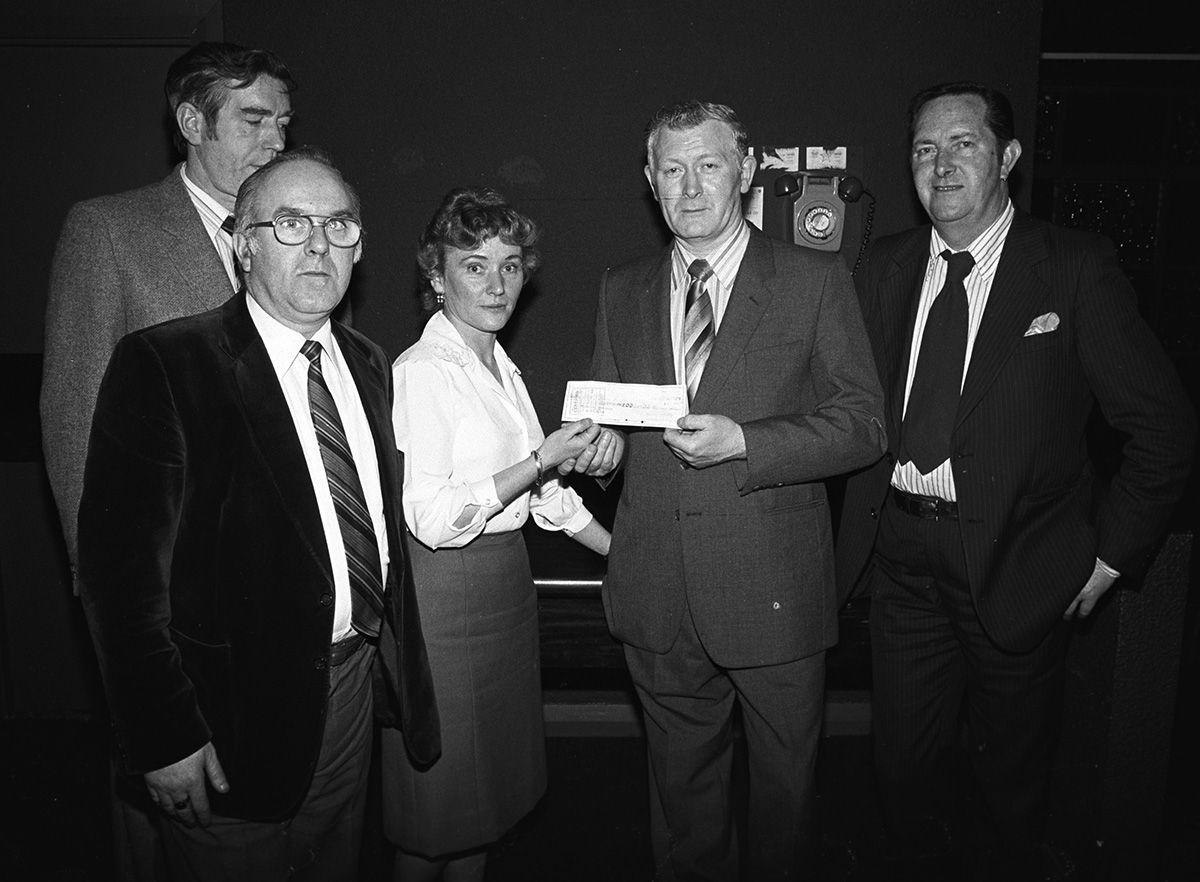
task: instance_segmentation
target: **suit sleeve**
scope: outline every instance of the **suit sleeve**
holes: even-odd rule
[[[609,271],[607,269],[602,278],[597,308],[592,363],[592,377],[594,381],[611,382],[620,382],[620,377],[614,358],[609,337],[607,316],[608,308],[608,292]]]
[[[840,260],[830,261],[821,284],[814,342],[807,367],[815,394],[815,406],[808,412],[775,415],[742,423],[746,443],[746,474],[738,489],[743,493],[774,485],[816,481],[857,469],[876,461],[887,448],[883,424],[883,400],[875,365],[850,276]],[[763,377],[761,382],[771,382],[773,378]]]
[[[605,382],[622,382],[614,357],[609,336],[607,315],[608,311],[608,285],[610,272],[606,269],[602,279],[597,308],[591,374],[593,380]],[[606,490],[627,463],[631,452],[626,433],[614,427],[607,428],[620,436],[625,440],[623,459],[611,473],[595,480]]]
[[[212,738],[169,630],[171,618],[170,584],[174,546],[180,519],[186,467],[186,447],[167,378],[155,351],[141,338],[133,335],[118,343],[99,393],[85,472],[79,520],[79,580],[82,603],[91,630],[122,756],[130,772],[141,772],[161,768],[194,752]]]
[[[1077,282],[1078,350],[1088,380],[1107,423],[1128,437],[1123,446],[1121,463],[1098,513],[1098,543],[1096,556],[1123,574],[1142,572],[1185,488],[1196,442],[1196,416],[1175,370],[1154,333],[1138,314],[1135,294],[1118,263],[1109,241],[1098,239],[1083,259]]]
[[[64,224],[52,264],[45,324],[43,375],[39,404],[45,465],[58,510],[73,570],[77,565],[77,520],[90,427],[98,390],[110,355],[125,328],[120,276],[105,219],[96,208],[83,202],[72,207]]]

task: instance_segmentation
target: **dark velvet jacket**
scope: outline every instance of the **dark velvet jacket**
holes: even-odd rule
[[[116,347],[101,387],[90,442],[79,521],[81,594],[95,643],[122,759],[130,773],[153,770],[182,759],[212,740],[231,786],[226,795],[211,793],[215,813],[258,820],[285,818],[295,812],[309,787],[322,737],[327,698],[334,590],[330,562],[312,484],[284,395],[241,293],[215,310],[129,334]],[[440,750],[437,714],[405,548],[400,493],[402,471],[390,420],[391,374],[385,354],[364,337],[335,323],[334,332],[359,392],[376,445],[389,542],[388,602],[377,667],[376,708],[402,727],[416,762],[431,763]]]

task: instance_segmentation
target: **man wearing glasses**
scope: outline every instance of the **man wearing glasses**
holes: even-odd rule
[[[201,42],[176,59],[166,73],[164,89],[174,124],[174,142],[183,159],[164,179],[135,190],[88,199],[73,206],[64,221],[52,265],[45,322],[44,361],[40,401],[42,444],[47,475],[56,502],[72,575],[77,565],[77,520],[89,432],[98,389],[113,346],[125,333],[219,306],[238,288],[228,224],[238,189],[246,176],[281,152],[292,113],[290,96],[296,85],[286,65],[272,52],[219,42]],[[115,765],[112,780],[113,850],[117,879],[151,882],[161,876],[162,853],[151,815],[156,811]]]
[[[359,199],[320,151],[306,148],[282,154],[249,177],[238,192],[232,244],[245,284],[220,308],[128,335],[118,343],[101,387],[90,443],[79,522],[79,580],[122,755],[158,805],[171,879],[356,879],[372,728],[372,667],[377,663],[388,715],[401,726],[414,759],[428,765],[438,754],[437,716],[400,528],[400,467],[390,421],[390,368],[384,353],[366,338],[330,320],[362,251]]]

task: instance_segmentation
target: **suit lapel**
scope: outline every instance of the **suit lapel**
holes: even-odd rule
[[[402,530],[392,528],[405,522],[397,504],[401,497],[402,479],[401,461],[394,438],[391,419],[391,400],[390,385],[387,376],[372,368],[370,353],[338,323],[333,322],[333,331],[358,391],[372,436],[380,478],[389,545],[389,570],[386,585],[397,585],[406,553]]]
[[[259,455],[261,466],[282,502],[282,508],[291,520],[332,585],[332,576],[327,545],[308,469],[291,414],[266,349],[254,326],[245,303],[245,294],[239,293],[230,299],[223,308],[222,325],[225,337],[221,344],[233,360],[233,371],[242,417]]]
[[[877,308],[879,312],[877,326],[881,333],[882,364],[878,366],[882,376],[891,380],[887,393],[889,428],[889,443],[894,452],[899,449],[899,430],[902,423],[904,399],[910,353],[921,289],[928,262],[929,228],[925,227],[910,237],[897,249],[880,282]]]
[[[363,348],[358,340],[350,336],[336,321],[333,325],[333,331],[357,388],[372,434],[381,471],[395,453],[395,444],[390,451],[380,450],[383,439],[381,427],[386,429],[386,436],[391,437],[391,417],[388,391],[378,371],[372,369],[369,353]]]
[[[180,176],[177,168],[160,184],[159,225],[167,240],[163,252],[156,258],[171,266],[186,286],[192,290],[198,302],[217,306],[226,299],[230,290],[229,279]]]
[[[970,359],[958,410],[956,423],[960,423],[978,404],[1005,362],[1020,343],[1031,319],[1039,315],[1047,293],[1045,287],[1032,268],[1047,257],[1046,246],[1037,229],[1022,214],[1016,214],[1009,231]]]
[[[676,384],[670,316],[671,272],[671,245],[642,279],[629,285],[612,303],[609,310],[610,322],[609,328],[610,344],[620,354],[619,363],[631,366],[631,370],[622,369],[627,381],[664,385]]]
[[[770,245],[765,235],[753,229],[710,354],[705,366],[691,410],[697,413],[707,412],[706,406],[718,396],[760,322],[775,293],[770,286],[775,276],[774,262],[770,252]]]

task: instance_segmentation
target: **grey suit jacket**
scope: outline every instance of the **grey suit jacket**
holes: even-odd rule
[[[224,303],[232,293],[229,279],[183,184],[178,166],[161,182],[123,193],[99,197],[73,205],[63,225],[52,266],[45,325],[44,362],[40,403],[43,453],[73,567],[77,559],[77,518],[89,432],[100,383],[113,348],[125,334],[170,319],[198,313]]]
[[[691,411],[726,415],[743,426],[747,458],[704,469],[685,468],[663,443],[661,430],[630,431],[604,594],[610,628],[618,640],[660,653],[671,647],[685,611],[690,610],[706,648],[718,665],[737,667],[795,660],[830,647],[837,639],[831,527],[823,479],[869,464],[885,450],[881,391],[848,271],[839,257],[779,242],[753,231]],[[606,272],[598,307],[593,373],[597,380],[659,384],[675,384],[669,321],[670,247],[658,255]]]

